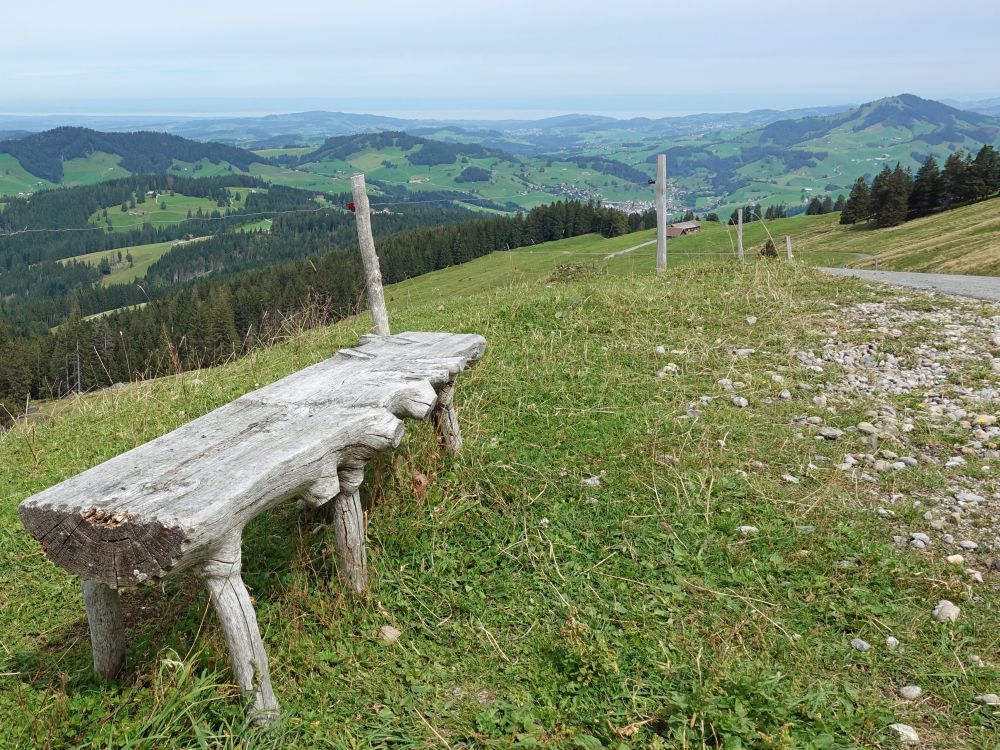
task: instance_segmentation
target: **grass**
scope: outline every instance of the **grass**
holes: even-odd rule
[[[127,247],[109,251],[100,251],[77,256],[60,261],[64,264],[73,261],[80,262],[97,267],[104,258],[108,259],[112,269],[112,273],[103,277],[100,283],[105,286],[131,282],[144,277],[150,266],[172,249],[182,248],[188,242],[180,241],[168,241]],[[123,259],[131,253],[133,261],[131,266],[126,262],[117,260],[120,252]],[[199,237],[189,242],[196,242],[209,237]]]
[[[23,498],[353,343],[370,326],[366,316],[302,333],[223,368],[153,381],[66,402],[49,420],[0,435],[0,462],[5,478],[0,504],[0,713],[7,747],[250,748],[540,747],[545,748],[810,748],[896,747],[886,727],[894,720],[914,724],[933,747],[992,748],[1000,725],[995,714],[975,709],[970,698],[997,685],[997,668],[965,669],[967,654],[1000,654],[995,584],[979,587],[976,601],[966,601],[962,581],[933,557],[897,551],[870,498],[816,455],[836,450],[793,437],[792,418],[815,408],[799,390],[792,401],[765,402],[778,388],[765,373],[782,369],[788,380],[819,384],[836,374],[808,372],[796,361],[796,348],[822,348],[838,306],[893,294],[791,265],[681,254],[681,249],[717,245],[721,229],[671,243],[677,263],[664,278],[652,274],[650,247],[603,262],[604,253],[640,243],[649,233],[607,240],[592,236],[500,254],[387,288],[394,330],[478,331],[490,341],[485,361],[462,377],[457,397],[467,447],[455,460],[439,456],[428,425],[412,424],[402,447],[371,466],[369,544],[373,591],[365,597],[346,596],[335,582],[331,531],[288,504],[251,524],[245,539],[245,577],[254,597],[285,719],[273,731],[251,732],[230,687],[224,643],[196,581],[171,579],[163,589],[127,593],[130,669],[117,687],[93,682],[78,582],[50,565],[21,528],[15,509]],[[934,626],[928,612],[940,597],[962,602],[963,616],[953,627]],[[734,410],[715,382],[723,376],[742,380],[752,408]],[[877,644],[890,632],[903,642],[902,651],[857,653],[847,644],[856,635]],[[896,687],[918,681],[930,698],[908,704],[893,697]],[[840,408],[837,423],[859,422],[870,405],[861,398]],[[884,491],[906,492],[928,480],[896,473]],[[717,396],[697,422],[686,418],[687,408],[703,394]],[[393,647],[377,639],[383,623],[404,631]],[[928,428],[919,436],[928,451],[948,438]],[[414,471],[431,478],[425,495],[413,491]],[[729,356],[732,346],[757,349],[750,361]],[[761,528],[756,538],[734,532],[743,523]],[[580,480],[604,472],[600,487],[583,487]],[[667,361],[678,364],[676,375],[655,377]],[[783,472],[804,477],[800,487],[781,482]]]
[[[91,215],[90,222],[102,226],[110,222],[113,231],[119,232],[137,228],[148,222],[154,226],[180,223],[187,219],[189,211],[193,217],[200,210],[205,217],[217,210],[224,214],[225,208],[220,208],[214,200],[207,198],[187,196],[179,193],[172,195],[160,195],[156,198],[148,197],[145,202],[123,211],[119,205],[107,207],[107,220],[102,215],[103,211],[98,211]],[[160,204],[165,204],[166,208],[162,209]]]
[[[893,228],[875,230],[863,225],[854,227],[839,225],[839,213],[820,217],[796,238],[796,246],[808,259],[820,256],[840,260],[836,265],[848,264],[858,267],[874,267],[875,257],[864,259],[865,255],[877,256],[880,269],[961,274],[1000,275],[1000,197],[908,222]]]

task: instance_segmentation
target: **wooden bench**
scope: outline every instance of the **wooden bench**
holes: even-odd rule
[[[314,508],[332,503],[339,572],[346,585],[359,592],[367,587],[364,516],[358,492],[366,462],[376,453],[399,445],[404,429],[402,418],[433,419],[440,440],[453,452],[461,447],[461,436],[453,405],[455,375],[482,356],[486,341],[476,334],[406,333],[389,336],[366,335],[355,348],[344,349],[331,358],[238,399],[159,438],[123,454],[21,502],[21,521],[54,563],[82,578],[96,674],[113,679],[124,666],[125,644],[119,589],[154,583],[173,573],[191,569],[203,580],[227,640],[236,682],[252,702],[255,719],[264,723],[279,711],[269,678],[268,663],[250,597],[241,579],[241,535],[246,524],[269,508],[296,497]]]

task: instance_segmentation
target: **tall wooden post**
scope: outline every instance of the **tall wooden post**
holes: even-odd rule
[[[743,210],[741,207],[738,211],[738,257],[740,262],[744,262],[743,230]]]
[[[379,264],[371,229],[370,212],[364,174],[359,173],[352,176],[351,180],[358,236],[366,277],[366,291],[373,319],[375,334],[382,336],[390,336],[390,330]]]
[[[790,236],[786,235],[785,239],[786,241],[786,247],[787,259],[790,263],[793,260],[792,243]]]
[[[666,154],[658,154],[657,159],[656,184],[657,243],[657,273],[665,273],[667,260],[666,199]]]

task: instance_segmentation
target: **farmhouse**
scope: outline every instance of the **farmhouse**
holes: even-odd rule
[[[700,224],[696,221],[686,221],[672,224],[667,227],[667,238],[673,238],[693,234],[700,232]]]

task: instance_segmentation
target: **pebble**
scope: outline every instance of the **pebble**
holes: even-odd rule
[[[785,482],[792,484],[799,484],[800,480],[794,476],[786,474],[781,477]]]
[[[750,404],[746,398],[739,396],[734,396],[732,399],[732,403],[735,407],[740,408],[745,408]]]
[[[975,702],[982,705],[991,706],[996,706],[1000,705],[1000,696],[992,693],[982,694],[974,696]]]
[[[875,426],[868,422],[861,422],[856,426],[858,431],[870,435],[878,435],[878,430]]]
[[[738,527],[738,531],[744,536],[749,536],[754,535],[759,533],[759,529],[757,527],[750,525],[743,525]]]
[[[783,400],[789,400],[793,397],[790,391],[784,388],[779,394],[779,398]]]
[[[910,725],[899,723],[894,723],[889,726],[896,734],[901,743],[912,745],[919,744],[920,740],[919,735],[915,729]]]
[[[755,316],[747,316],[746,321],[747,325],[753,326],[757,321],[759,319]]]
[[[972,551],[977,549],[979,545],[975,542],[971,540],[964,540],[959,542],[959,546],[963,549],[968,551]]]
[[[953,554],[946,557],[945,560],[947,563],[955,565],[960,565],[964,563],[964,557],[959,554]]]
[[[914,685],[906,685],[908,686],[901,687],[898,692],[901,697],[907,700],[917,700],[922,695],[923,691],[921,687]]]
[[[391,644],[396,642],[402,634],[400,630],[390,625],[382,625],[379,630],[379,637],[387,643]]]
[[[885,640],[885,644],[889,650],[894,650],[898,648],[900,644],[899,640],[892,636],[888,636]]]
[[[664,346],[660,345],[656,346],[654,350],[655,354],[660,355],[664,355],[666,354],[666,350]]]
[[[932,613],[935,620],[941,623],[950,622],[954,622],[958,619],[960,612],[960,608],[948,600],[940,600],[938,604],[934,609]]]
[[[581,482],[581,486],[592,487],[600,487],[603,473],[585,478]]]
[[[856,638],[851,640],[851,646],[856,650],[862,652],[867,652],[872,648],[871,644],[864,640],[859,638]]]
[[[823,438],[831,441],[840,439],[844,434],[843,430],[827,426],[821,428],[818,434]]]
[[[984,579],[982,573],[974,569],[969,568],[965,571],[968,576],[972,580],[977,583],[983,583]]]

